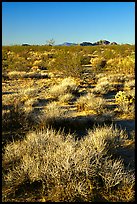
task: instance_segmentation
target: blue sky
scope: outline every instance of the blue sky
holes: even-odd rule
[[[31,44],[46,44],[46,41],[53,38],[55,40],[55,44],[59,44],[65,42],[69,42],[80,43],[84,41],[95,42],[102,39],[104,40],[108,40],[111,42],[115,41],[118,43],[126,43],[135,44],[135,2],[2,2],[2,45],[9,45],[26,43]]]

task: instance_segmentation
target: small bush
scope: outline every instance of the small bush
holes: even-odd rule
[[[8,73],[8,77],[11,79],[15,79],[24,78],[25,77],[27,73],[24,71],[12,71]]]
[[[83,96],[82,95],[79,99],[78,97],[76,104],[78,112],[79,111],[86,111],[93,110],[97,113],[99,114],[103,112],[104,112],[105,106],[105,101],[104,99],[100,97],[96,97],[93,93],[88,93],[87,95]]]
[[[20,89],[19,94],[22,101],[24,101],[28,99],[36,97],[38,95],[38,91],[40,91],[36,88],[29,87],[25,89]]]
[[[16,104],[17,103],[13,104],[10,110],[7,110],[3,112],[2,117],[2,127],[3,131],[10,131],[11,133],[15,131],[21,129],[19,130],[23,129],[26,130],[24,129],[28,128],[28,122],[25,112],[24,112],[22,103],[18,103]]]
[[[93,93],[100,94],[106,94],[111,91],[114,91],[115,89],[115,85],[110,83],[108,80],[104,81],[104,77],[103,79],[100,79],[97,84],[93,90]]]
[[[115,161],[109,159],[104,161],[103,165],[100,165],[100,173],[99,173],[104,183],[104,188],[101,192],[102,197],[108,202],[129,202],[134,200],[134,199],[135,190],[134,192],[135,185],[134,181],[135,179],[134,173],[133,175],[131,171],[125,171],[123,162],[119,160],[115,160]]]
[[[59,99],[59,101],[64,103],[65,102],[66,103],[72,100],[74,97],[71,93],[68,93],[64,95],[60,95],[58,99]]]
[[[116,102],[118,105],[119,112],[120,110],[122,113],[131,114],[134,116],[135,114],[135,90],[134,90],[131,92],[119,91],[115,96]]]
[[[103,58],[95,58],[94,60],[93,58],[91,65],[92,63],[92,65],[97,71],[101,71],[103,67],[103,70],[106,65],[106,60]]]
[[[135,70],[135,59],[134,59],[130,56],[129,55],[125,57],[119,56],[115,58],[111,59],[107,61],[107,69],[111,71],[112,73],[116,73],[127,74],[125,75],[130,74],[134,74]]]
[[[47,105],[39,114],[40,115],[34,114],[35,115],[30,115],[32,119],[33,123],[36,123],[38,128],[51,127],[59,129],[64,121],[67,115],[66,114],[65,110],[60,107],[57,103],[58,102],[52,102],[48,104]]]
[[[89,145],[93,146],[93,147],[98,153],[102,154],[102,152],[104,152],[103,154],[110,155],[108,154],[112,154],[112,155],[117,151],[119,147],[124,146],[124,144],[127,139],[128,138],[126,133],[122,130],[117,130],[119,129],[115,128],[111,125],[111,126],[107,127],[109,126],[100,127],[100,128],[97,127],[93,130],[89,130],[88,135],[85,139],[86,140],[88,140],[87,143],[92,143]]]
[[[49,69],[54,71],[55,70],[61,72],[66,76],[79,77],[81,76],[81,72],[83,71],[83,68],[81,64],[81,57],[78,53],[70,52],[64,49],[65,50],[61,49],[63,50],[57,52],[55,60],[53,60],[51,64],[50,63],[48,67]]]
[[[135,80],[133,78],[132,80],[126,81],[125,81],[124,85],[124,89],[126,89],[130,90],[134,88],[135,88]]]
[[[91,56],[82,56],[81,59],[81,65],[84,65],[91,64],[90,59],[91,61]]]
[[[78,86],[78,85],[74,78],[70,77],[63,79],[62,81],[59,85],[55,85],[50,88],[49,90],[49,94],[54,97],[57,98],[60,96],[62,96],[64,94],[72,93],[72,94],[77,92]]]
[[[51,201],[55,202],[60,201],[74,202],[79,201],[91,201],[96,202],[105,199],[105,201],[130,201],[134,200],[134,187],[135,179],[133,173],[125,168],[121,160],[117,159],[114,160],[108,153],[109,150],[123,144],[126,139],[121,131],[115,130],[111,127],[97,128],[95,130],[89,131],[88,135],[79,141],[75,141],[75,136],[68,134],[66,135],[62,132],[57,132],[47,129],[43,131],[32,132],[28,133],[23,141],[17,141],[7,145],[5,148],[5,152],[3,156],[3,168],[7,168],[7,172],[3,177],[4,181],[3,192],[3,200],[5,201],[13,196],[15,192],[21,188],[26,181],[28,186],[35,182],[39,182],[39,185],[35,186],[35,192],[39,192],[39,197],[45,201]],[[126,196],[125,191],[130,193]]]

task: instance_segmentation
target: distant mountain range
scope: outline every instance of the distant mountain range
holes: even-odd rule
[[[115,45],[119,44],[115,42],[110,42],[107,40],[100,40],[98,41],[93,43],[89,42],[84,42],[77,44],[79,43],[75,43],[65,42],[61,44],[56,45],[58,46],[74,46],[78,45],[83,46],[89,46],[104,45]],[[25,43],[23,44],[21,45],[23,46],[31,46],[29,44]],[[51,44],[50,46],[52,46]]]
[[[66,42],[63,43],[58,45],[59,46],[73,46],[77,45],[84,46],[89,46],[104,45],[117,45],[117,43],[115,42],[110,42],[107,40],[101,40],[93,43],[89,42],[83,42],[79,44]]]
[[[77,45],[79,44],[73,43],[65,42],[62,44],[57,45],[60,46],[68,46]]]

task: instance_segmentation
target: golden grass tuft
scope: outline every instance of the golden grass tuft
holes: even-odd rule
[[[55,85],[51,87],[50,86],[49,93],[52,97],[58,98],[58,97],[63,95],[66,94],[71,93],[75,93],[77,91],[78,85],[78,84],[74,78],[70,77],[63,79],[61,83],[57,85]]]
[[[96,97],[93,93],[89,93],[84,96],[80,96],[80,98],[78,98],[76,102],[77,110],[78,111],[88,111],[93,110],[97,113],[99,113],[99,114],[104,112],[105,108],[105,99],[104,99],[101,97]]]

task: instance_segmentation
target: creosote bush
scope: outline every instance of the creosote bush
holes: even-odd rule
[[[81,64],[81,57],[79,53],[75,52],[71,52],[67,50],[63,49],[59,51],[58,51],[56,55],[55,60],[52,61],[52,63],[50,63],[48,68],[50,69],[48,70],[55,70],[63,73],[65,76],[80,77],[82,72],[83,68]]]
[[[17,141],[7,145],[3,157],[3,168],[6,168],[7,172],[4,176],[5,189],[3,186],[3,201],[4,200],[9,199],[21,185],[27,181],[29,185],[35,182],[43,182],[35,187],[35,193],[40,187],[41,191],[38,197],[46,201],[51,201],[55,202],[60,201],[65,201],[69,202],[74,201],[91,201],[96,202],[100,198],[110,202],[115,200],[120,202],[127,201],[132,201],[134,198],[134,175],[130,170],[126,169],[120,159],[113,159],[113,155],[109,154],[108,153],[110,149],[119,147],[117,145],[123,145],[127,138],[123,135],[124,133],[119,130],[114,130],[112,126],[108,127],[100,128],[99,127],[90,131],[87,136],[80,140],[75,140],[75,136],[70,134],[65,135],[63,132],[56,132],[51,129],[47,129],[28,133],[23,141]],[[7,187],[10,191],[4,191]],[[126,195],[127,190],[129,193]]]

